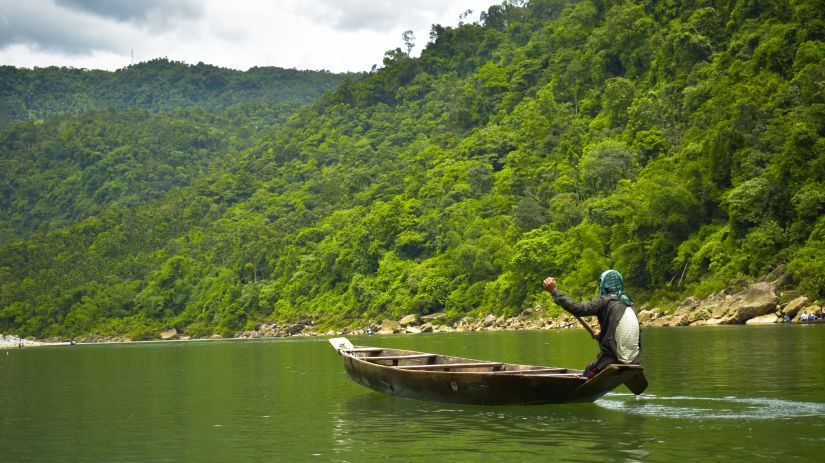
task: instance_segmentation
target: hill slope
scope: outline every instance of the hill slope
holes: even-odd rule
[[[825,218],[825,94],[825,21],[822,1],[651,2],[534,0],[524,5],[494,5],[475,23],[453,28],[435,27],[421,58],[410,58],[399,49],[388,51],[381,70],[344,85],[267,131],[254,146],[236,151],[189,184],[141,206],[121,202],[61,229],[36,231],[28,239],[8,239],[0,250],[0,330],[39,335],[75,335],[94,332],[150,337],[169,325],[191,335],[224,334],[268,320],[307,318],[338,325],[443,310],[455,318],[469,312],[511,314],[549,301],[538,285],[543,275],[560,275],[562,288],[576,296],[591,296],[598,273],[611,266],[620,270],[637,302],[672,300],[690,293],[704,295],[737,280],[757,277],[780,265],[788,265],[799,287],[813,297],[825,297]]]
[[[200,64],[193,66],[158,59],[113,72],[61,68],[23,69],[0,67],[0,102],[5,116],[28,119],[0,132],[0,237],[26,236],[35,229],[60,227],[97,213],[113,204],[135,206],[161,197],[172,188],[186,186],[208,170],[210,164],[255,143],[262,133],[283,122],[292,112],[354,75],[338,75],[325,72],[288,70],[276,68],[256,68],[242,72]]]

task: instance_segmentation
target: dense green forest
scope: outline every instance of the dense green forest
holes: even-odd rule
[[[282,123],[302,105],[318,99],[325,91],[336,87],[344,80],[358,75],[337,75],[326,72],[257,68],[242,72],[200,64],[192,66],[158,59],[115,72],[81,70],[65,68],[18,69],[6,66],[0,68],[0,106],[11,120],[23,117],[30,122],[4,131],[0,148],[0,167],[4,173],[0,180],[0,240],[16,234],[24,237],[35,229],[59,227],[97,213],[111,204],[134,206],[162,197],[172,188],[185,186],[203,175],[212,163],[251,146],[267,131]]]
[[[623,272],[630,293],[639,304],[666,304],[690,294],[703,295],[786,266],[799,290],[816,300],[825,294],[825,0],[698,0],[692,1],[536,0],[490,6],[475,22],[453,28],[435,25],[419,59],[397,48],[386,53],[381,69],[346,81],[291,114],[260,101],[251,106],[224,105],[228,90],[181,97],[184,107],[132,108],[139,99],[116,90],[101,99],[108,107],[13,124],[0,135],[1,175],[0,330],[38,337],[127,334],[136,339],[152,337],[171,326],[190,336],[233,333],[267,320],[313,319],[322,326],[353,326],[412,313],[513,315],[529,307],[550,305],[538,282],[546,275],[557,275],[564,290],[577,297],[592,297],[599,272],[611,266]],[[53,70],[56,82],[84,87],[71,71]],[[153,79],[147,79],[142,91],[151,93]]]

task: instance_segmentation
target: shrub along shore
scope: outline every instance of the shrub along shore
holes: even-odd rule
[[[825,318],[825,307],[792,288],[786,278],[781,277],[773,281],[765,281],[728,289],[710,295],[703,299],[689,297],[670,310],[641,306],[637,314],[642,327],[680,326],[759,325],[782,323],[803,323],[803,314]],[[276,337],[313,336],[414,334],[438,332],[563,329],[580,328],[580,323],[570,314],[539,306],[512,317],[497,316],[490,314],[482,317],[467,316],[450,323],[444,312],[421,316],[410,314],[398,320],[371,321],[361,328],[322,329],[309,319],[303,319],[293,323],[262,323],[253,330],[239,331],[229,338],[217,334],[206,338],[194,338],[173,328],[162,331],[153,341],[170,341],[271,338]],[[131,338],[92,335],[70,339],[50,339],[40,340],[0,334],[0,349],[90,343],[132,342]],[[593,316],[584,321],[593,326],[598,324]]]

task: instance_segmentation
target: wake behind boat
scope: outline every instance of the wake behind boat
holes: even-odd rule
[[[556,367],[525,365],[486,361],[398,349],[352,345],[347,338],[334,338],[329,341],[342,358],[347,374],[353,381],[378,391],[405,398],[441,402],[486,405],[500,405],[592,402],[624,383],[634,394],[641,394],[648,386],[641,365],[611,365],[589,380],[581,376],[582,371]]]

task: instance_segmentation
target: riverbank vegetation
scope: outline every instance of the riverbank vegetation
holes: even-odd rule
[[[135,101],[161,101],[164,90],[137,71],[127,82],[141,82],[142,99],[103,90],[102,104],[11,124],[0,133],[0,331],[41,337],[126,334],[135,339],[151,338],[170,327],[191,336],[226,335],[270,321],[314,320],[323,326],[362,326],[368,321],[444,312],[453,321],[471,313],[509,317],[550,301],[539,285],[544,275],[558,275],[563,289],[576,297],[592,297],[599,272],[610,266],[622,271],[630,294],[639,303],[677,301],[688,295],[705,296],[734,282],[754,279],[786,264],[797,288],[813,300],[825,297],[825,92],[825,5],[821,0],[697,1],[534,0],[493,5],[475,21],[452,28],[435,25],[419,58],[397,48],[386,53],[381,67],[364,76],[349,76],[309,105],[264,97],[223,104],[231,91],[197,92],[184,103],[143,107]],[[73,70],[54,70],[5,87],[3,101],[23,101],[52,79],[81,87],[87,82]],[[301,94],[310,101],[331,83],[306,79],[312,90]],[[181,70],[185,79],[196,80],[198,65]]]

